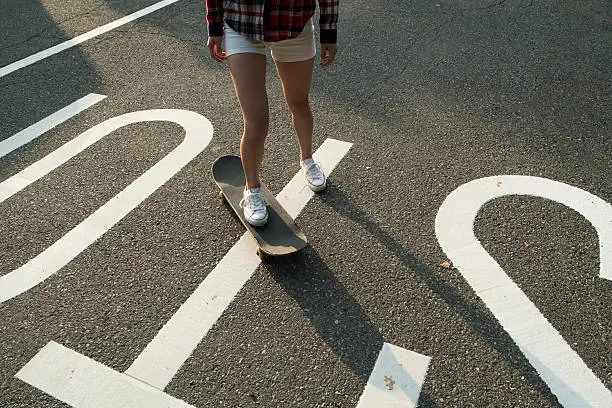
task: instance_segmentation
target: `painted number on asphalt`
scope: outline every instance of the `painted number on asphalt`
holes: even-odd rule
[[[185,130],[185,136],[181,144],[115,196],[48,248],[21,267],[0,277],[0,304],[32,288],[57,272],[88,247],[166,182],[207,147],[212,138],[213,128],[210,122],[203,116],[192,111],[169,109],[147,110],[129,113],[109,119],[91,128],[40,160],[21,171],[0,184],[0,203],[17,193],[63,164],[109,134],[127,125],[142,122],[166,121],[178,124]],[[105,98],[104,96],[91,94],[33,125],[5,141],[0,147],[0,157],[33,140],[37,137],[83,110]]]
[[[604,267],[612,262],[612,206],[598,197],[578,188],[552,180],[536,177],[507,175],[478,179],[460,186],[447,197],[438,211],[435,223],[436,234],[441,247],[476,293],[485,303],[562,404],[567,407],[612,407],[612,394],[583,361],[499,265],[485,250],[474,234],[473,225],[479,209],[489,200],[510,195],[526,195],[540,197],[562,203],[583,215],[595,228],[599,237],[600,253],[600,278],[612,279],[612,272]]]
[[[524,176],[499,176],[475,180],[460,187],[450,194],[440,208],[436,218],[436,234],[442,248],[475,291],[489,308],[563,405],[603,407],[612,406],[612,395],[519,288],[484,249],[473,233],[473,224],[480,207],[492,199],[513,194],[532,195],[560,202],[579,212],[593,224],[599,236],[602,278],[612,279],[612,274],[603,267],[612,261],[612,207],[601,199],[580,189],[547,179]],[[125,373],[119,373],[52,341],[47,344],[16,376],[65,402],[79,406],[85,394],[104,406],[190,406],[162,391],[259,265],[253,241],[245,234],[172,317]],[[57,272],[122,219],[206,148],[212,139],[213,127],[206,118],[192,111],[165,109],[132,112],[106,120],[0,184],[0,203],[21,191],[117,129],[133,123],[163,121],[179,124],[185,131],[185,138],[180,145],[55,243],[21,267],[0,277],[0,304],[29,290]],[[359,402],[359,408],[375,406],[384,396],[390,404],[401,402],[403,406],[415,406],[430,361],[429,357],[385,343]],[[0,143],[1,158],[105,98],[101,95],[90,94]],[[296,176],[277,197],[294,218],[298,215],[313,195]],[[329,174],[352,146],[329,138],[315,154]],[[395,370],[399,393],[386,394],[381,373]],[[80,367],[79,375],[75,375],[74,367]]]
[[[119,373],[55,342],[51,341],[17,373],[16,377],[73,406],[143,407],[166,406],[186,407],[190,405],[163,392],[173,377],[259,265],[253,242],[246,233],[172,317],[125,373]],[[108,120],[90,129],[52,153],[0,184],[0,203],[41,178],[107,135],[126,125],[139,122],[162,121],[177,123],[185,129],[185,139],[177,148],[45,251],[25,265],[0,278],[0,304],[39,284],[62,268],[95,241],[207,147],[214,132],[209,121],[197,113],[181,110],[150,110],[125,114]],[[359,408],[378,407],[382,396],[389,403],[409,407],[416,406],[430,358],[417,353],[384,343],[367,385],[360,399]],[[28,143],[54,127],[104,99],[102,95],[91,94],[0,143],[0,158]],[[277,197],[291,215],[296,218],[314,194],[301,181],[301,175],[297,174]],[[351,143],[328,139],[314,155],[329,175],[350,149]],[[394,376],[395,392],[390,392],[383,381],[384,374]]]

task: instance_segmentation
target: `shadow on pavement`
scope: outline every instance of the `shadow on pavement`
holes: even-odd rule
[[[102,85],[94,62],[77,46],[56,55],[23,68],[0,78],[0,141],[5,139],[85,96],[98,90]],[[21,34],[27,38],[21,38],[21,44],[12,36],[5,37],[0,46],[2,55],[0,65],[5,66],[70,39],[62,29],[55,24],[41,1],[29,1],[11,6],[0,6],[0,24],[3,28],[0,33],[11,32],[15,25],[29,27],[21,27]],[[23,167],[17,163],[36,161],[26,151],[35,150],[25,147],[14,152],[0,159],[0,180],[4,180]],[[39,143],[35,139],[26,146],[35,146]],[[4,14],[5,9],[12,12]],[[38,140],[45,139],[44,134]]]
[[[606,2],[578,5],[549,2],[540,4],[526,0],[501,1],[493,0],[451,2],[442,0],[425,4],[396,1],[381,3],[346,0],[340,14],[339,31],[339,53],[335,65],[329,69],[315,68],[311,95],[321,109],[338,108],[345,117],[355,115],[375,126],[400,127],[405,134],[422,134],[432,141],[460,146],[469,138],[468,143],[493,149],[497,146],[509,146],[534,153],[543,160],[554,158],[570,165],[582,166],[590,161],[603,159],[610,152],[605,111],[608,87],[610,51],[602,37],[605,33]],[[183,1],[145,18],[153,34],[170,36],[186,43],[207,69],[218,69],[229,77],[225,65],[212,63],[205,50],[206,33],[205,6],[202,1]],[[124,1],[109,1],[108,6],[123,13],[128,11]],[[375,33],[362,27],[376,27]],[[333,130],[333,125],[329,125],[321,131]],[[284,104],[280,97],[275,103]]]
[[[534,390],[538,390],[543,398],[547,398],[552,406],[560,406],[557,400],[550,392],[545,384],[512,340],[495,319],[475,308],[452,286],[437,277],[434,269],[423,263],[413,254],[369,217],[363,210],[356,206],[350,198],[339,188],[330,184],[326,193],[320,196],[321,201],[344,217],[360,225],[389,251],[393,254],[437,295],[448,304],[450,308],[470,326],[472,330],[488,343],[490,347],[498,351],[500,356],[504,356],[508,362],[524,376],[526,381],[530,383]],[[323,318],[314,322],[324,326],[328,324]],[[427,403],[421,398],[420,402],[422,406],[432,406]],[[345,298],[351,295],[343,295],[340,297]],[[291,275],[284,278],[290,279]],[[320,312],[324,313],[325,307]]]
[[[304,314],[310,319],[318,334],[328,345],[343,363],[366,382],[368,380],[383,344],[383,338],[378,328],[372,323],[363,309],[342,284],[335,278],[334,274],[313,248],[309,246],[297,254],[288,257],[269,258],[263,265],[280,285],[297,303]],[[437,406],[433,399],[423,391],[420,397],[421,404],[431,407]]]
[[[268,258],[263,265],[268,269],[272,276],[290,296],[294,298],[303,312],[311,321],[322,339],[326,341],[342,361],[363,379],[367,381],[383,343],[382,335],[369,319],[361,307],[341,283],[336,280],[333,273],[312,247],[309,246],[288,260],[283,258]]]

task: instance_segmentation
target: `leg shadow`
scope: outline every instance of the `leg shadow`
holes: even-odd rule
[[[321,201],[343,216],[359,224],[393,254],[437,295],[480,336],[515,368],[519,370],[529,384],[539,391],[543,398],[547,398],[552,406],[560,406],[557,400],[511,338],[503,329],[495,319],[473,307],[461,294],[458,290],[439,278],[432,267],[422,263],[419,259],[374,221],[347,196],[344,192],[334,185],[330,184],[327,189],[326,193],[320,196]],[[425,396],[421,396],[420,402],[424,403]],[[432,402],[431,398],[427,399]]]
[[[359,304],[336,278],[333,273],[312,247],[309,246],[297,254],[288,257],[273,258],[267,259],[263,265],[284,290],[297,302],[303,312],[310,320],[320,336],[333,350],[336,355],[354,372],[367,381],[383,344],[383,338],[377,327],[375,327]]]
[[[379,329],[372,323],[363,309],[344,286],[335,277],[333,272],[321,258],[313,247],[309,246],[297,254],[288,257],[272,258],[266,260],[263,264],[273,278],[298,304],[303,312],[309,319],[319,335],[328,345],[343,363],[365,382],[367,382],[375,364],[384,341]],[[430,407],[436,407],[437,403],[425,392],[421,392],[420,401]]]

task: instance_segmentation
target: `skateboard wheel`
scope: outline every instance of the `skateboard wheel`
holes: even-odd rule
[[[262,261],[266,261],[267,257],[267,254],[260,249],[257,249],[257,254]]]
[[[220,192],[219,190],[219,197],[223,203],[227,203],[227,199],[221,190]]]

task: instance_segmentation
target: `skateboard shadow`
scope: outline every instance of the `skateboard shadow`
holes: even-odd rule
[[[321,258],[313,247],[309,245],[301,251],[293,255],[268,259],[262,264],[274,279],[298,304],[303,312],[309,319],[319,335],[328,345],[342,362],[364,381],[364,386],[368,379],[383,345],[383,337],[378,328],[374,325],[358,302],[335,276],[333,272]],[[437,407],[435,402],[423,389],[419,401],[429,407]]]
[[[263,265],[286,292],[295,299],[304,313],[312,322],[319,334],[342,360],[363,379],[367,380],[383,343],[382,335],[372,323],[359,304],[335,277],[333,273],[312,247],[308,246],[298,253],[287,257],[266,259]]]
[[[461,294],[457,289],[441,279],[436,275],[437,269],[433,266],[424,264],[411,252],[374,221],[347,196],[342,190],[330,183],[325,194],[320,195],[321,201],[341,215],[362,226],[365,231],[377,239],[386,249],[392,253],[439,297],[461,318],[483,339],[516,369],[521,372],[525,379],[534,389],[538,390],[543,398],[547,398],[552,406],[560,407],[559,403],[543,381],[512,339],[503,329],[497,321],[486,313],[474,308]],[[425,387],[419,401],[419,406],[435,406],[435,402],[425,394]],[[356,333],[357,338],[362,333]]]

